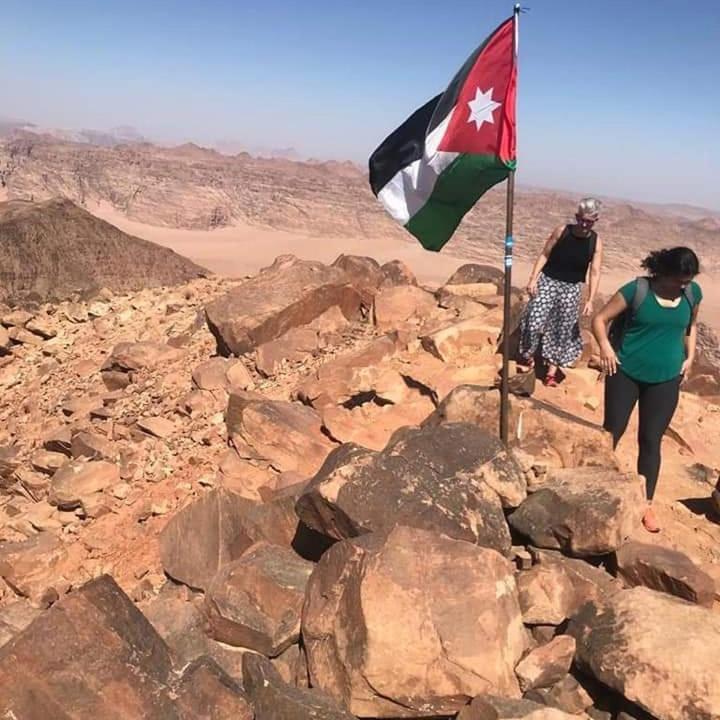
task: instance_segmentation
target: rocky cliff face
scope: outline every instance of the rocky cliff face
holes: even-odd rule
[[[183,283],[193,278],[208,275],[207,271],[171,250],[127,234],[66,199],[54,199],[36,203],[20,200],[0,203],[0,300],[11,301],[31,298],[39,301],[64,298],[75,292],[104,287],[116,291],[132,290]]]
[[[62,195],[91,210],[98,202],[108,204],[131,220],[174,228],[209,229],[239,223],[303,232],[316,236],[383,237],[408,240],[408,236],[385,213],[369,190],[365,173],[352,164],[333,162],[315,163],[250,157],[246,152],[231,157],[190,144],[174,148],[160,148],[147,143],[101,147],[63,141],[26,132],[22,138],[0,141],[0,187],[12,198],[40,200]],[[716,218],[689,219],[616,201],[606,203],[600,230],[605,241],[606,267],[637,274],[639,262],[649,250],[673,244],[689,244],[700,253],[706,273],[717,271],[720,228]],[[518,190],[516,201],[516,254],[523,259],[534,258],[553,227],[572,218],[577,198],[563,192]],[[494,262],[500,257],[504,226],[505,194],[502,187],[490,192],[466,218],[449,246],[454,255]]]

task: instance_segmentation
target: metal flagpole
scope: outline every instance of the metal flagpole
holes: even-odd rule
[[[507,186],[506,223],[504,265],[504,303],[503,326],[503,358],[501,382],[500,423],[500,439],[507,444],[509,440],[508,434],[509,420],[509,375],[510,331],[511,292],[513,237],[513,223],[515,172],[513,168],[508,175]],[[514,63],[517,63],[520,4],[514,4],[514,32],[513,45]]]

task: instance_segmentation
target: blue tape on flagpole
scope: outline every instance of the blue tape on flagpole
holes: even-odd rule
[[[505,239],[505,267],[509,269],[512,265],[512,251],[514,240],[512,235],[507,235]]]

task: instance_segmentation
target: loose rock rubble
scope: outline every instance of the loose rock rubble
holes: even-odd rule
[[[552,393],[511,372],[515,390],[510,406],[511,441],[507,447],[497,440],[501,274],[486,266],[466,264],[440,288],[423,288],[404,265],[345,255],[329,267],[286,256],[245,282],[202,277],[184,285],[120,295],[101,290],[54,305],[2,309],[0,324],[0,716],[22,718],[215,718],[219,720],[348,720],[355,718],[694,720],[720,718],[714,650],[720,642],[716,605],[720,530],[682,505],[673,508],[696,533],[643,536],[644,482],[610,446],[595,416],[601,391],[597,372],[581,364]],[[703,440],[720,422],[705,400],[683,393],[675,434],[666,440],[665,459],[711,516],[716,473]],[[514,318],[523,300],[514,292]]]

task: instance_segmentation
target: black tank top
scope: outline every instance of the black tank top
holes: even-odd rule
[[[572,225],[567,225],[551,251],[549,258],[542,271],[548,277],[565,282],[576,283],[585,281],[588,269],[594,254],[597,236],[593,230],[585,237],[576,236],[572,231]]]

